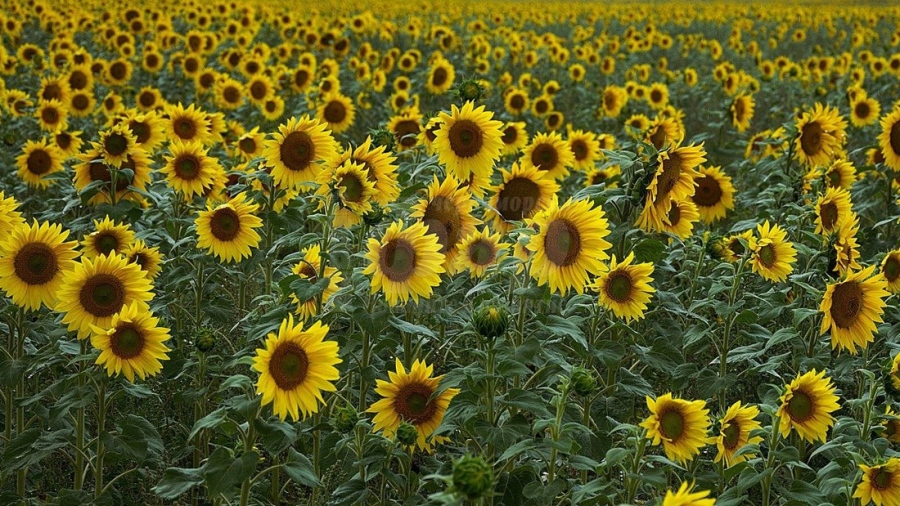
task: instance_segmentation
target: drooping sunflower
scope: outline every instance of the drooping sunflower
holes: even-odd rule
[[[900,249],[896,249],[886,254],[880,265],[880,270],[883,277],[887,283],[887,290],[895,294],[900,292]]]
[[[410,297],[418,303],[419,297],[430,298],[433,288],[441,283],[441,274],[446,271],[443,266],[444,259],[437,236],[428,232],[428,228],[422,222],[418,222],[404,229],[402,221],[396,221],[389,227],[380,241],[371,237],[368,242],[368,252],[365,256],[370,262],[363,273],[371,276],[371,293],[382,290],[389,305],[394,306],[400,301],[407,302]]]
[[[320,185],[317,193],[327,196],[334,195],[338,206],[334,216],[333,223],[335,227],[351,227],[362,221],[363,215],[371,211],[373,198],[376,192],[375,185],[367,176],[367,171],[363,165],[348,159],[336,168],[326,168],[317,176],[317,181]]]
[[[754,114],[755,104],[752,95],[740,94],[734,100],[731,106],[732,122],[737,131],[742,133],[748,129],[752,118]]]
[[[530,144],[524,148],[521,162],[524,168],[537,167],[544,176],[558,181],[566,177],[569,173],[568,167],[574,167],[575,157],[569,146],[557,132],[547,133],[542,132],[535,135]]]
[[[607,251],[612,245],[603,238],[611,234],[602,208],[593,206],[592,202],[585,200],[574,201],[570,199],[560,207],[556,201],[552,201],[549,207],[535,216],[533,223],[537,228],[537,234],[532,236],[527,246],[534,254],[532,258],[531,275],[541,286],[548,283],[552,294],[558,291],[564,295],[572,288],[581,295],[589,282],[590,276],[599,274],[603,270],[602,261],[609,258]]]
[[[493,229],[502,232],[507,232],[512,226],[511,222],[517,222],[531,218],[539,212],[547,208],[555,198],[560,189],[559,185],[552,179],[543,177],[537,167],[526,168],[515,162],[509,171],[502,170],[502,181],[497,187],[490,200],[489,207],[485,212],[485,219],[493,219]]]
[[[796,156],[801,163],[809,167],[823,166],[832,161],[837,154],[841,151],[845,137],[846,122],[841,116],[837,108],[816,103],[812,111],[803,112],[796,124],[797,136],[794,142]]]
[[[644,199],[645,203],[636,223],[644,231],[662,231],[664,227],[663,222],[671,208],[670,202],[674,199],[681,200],[690,199],[695,193],[695,179],[701,175],[697,167],[705,161],[706,152],[702,145],[693,145],[676,147],[660,152],[657,158],[658,166],[646,190]]]
[[[569,130],[567,138],[570,150],[574,154],[573,168],[583,171],[593,168],[595,164],[601,157],[600,144],[593,132],[587,132],[580,130]]]
[[[701,220],[705,223],[712,223],[726,216],[727,211],[734,208],[733,198],[735,191],[731,178],[719,167],[709,166],[711,167],[701,166],[699,170],[700,175],[695,178],[696,189],[692,199],[697,206]]]
[[[857,236],[859,229],[859,219],[854,212],[850,217],[839,225],[836,233],[833,238],[833,258],[834,266],[832,271],[838,273],[839,276],[845,276],[851,271],[859,270],[861,267],[858,261],[860,256],[859,247]]]
[[[485,227],[479,232],[473,232],[461,240],[459,247],[459,254],[456,259],[456,271],[468,270],[471,276],[477,278],[483,277],[490,266],[496,264],[506,256],[511,245],[503,242],[499,233],[491,234],[489,228]]]
[[[884,300],[889,294],[887,290],[887,282],[881,274],[874,274],[875,265],[859,271],[848,273],[844,280],[827,286],[820,309],[824,314],[820,329],[820,334],[831,332],[832,348],[841,347],[853,355],[857,352],[856,345],[864,349],[873,341],[877,323],[882,321],[882,315],[886,304]]]
[[[273,404],[273,411],[284,421],[289,414],[294,422],[318,412],[319,404],[326,403],[321,392],[335,392],[336,388],[333,383],[339,379],[339,372],[335,365],[342,363],[337,342],[324,340],[330,328],[317,321],[304,331],[302,321],[295,326],[292,314],[282,322],[277,333],[268,333],[264,348],[257,348],[252,368],[261,374],[257,382],[257,393],[262,396],[262,406]]]
[[[246,200],[245,194],[241,193],[235,196],[225,203],[215,206],[212,202],[208,203],[207,210],[199,212],[195,221],[198,238],[197,248],[206,249],[224,262],[240,261],[244,258],[251,256],[251,249],[257,247],[261,239],[256,229],[262,227],[262,220],[254,214],[258,209],[258,205]]]
[[[751,252],[751,269],[767,280],[778,282],[784,281],[793,268],[792,264],[796,261],[796,251],[792,243],[787,240],[787,234],[778,224],[770,225],[767,219],[764,224],[757,224],[757,232],[759,237],[751,236],[748,241],[748,246]]]
[[[839,409],[839,398],[835,393],[835,388],[830,378],[825,377],[825,371],[818,372],[814,369],[795,378],[786,388],[784,393],[780,398],[781,404],[775,415],[779,418],[779,429],[782,436],[786,438],[790,433],[791,429],[795,429],[802,439],[811,442],[819,441],[825,442],[828,429],[834,424],[835,420],[831,413]]]
[[[207,151],[200,142],[189,142],[173,141],[169,146],[170,156],[165,157],[166,165],[159,171],[166,176],[167,183],[175,190],[181,193],[188,199],[204,194],[205,189],[212,186],[217,176],[225,172],[216,158],[208,156]]]
[[[292,273],[303,279],[309,280],[311,284],[319,281],[318,273],[321,268],[320,246],[316,244],[301,250],[302,259],[292,268]],[[344,279],[338,269],[332,266],[326,265],[323,272],[325,277],[329,279],[329,283],[322,294],[322,306],[339,290],[339,285]],[[301,322],[310,319],[317,314],[317,301],[315,297],[301,302],[293,293],[291,297],[292,302],[298,304],[295,311]]]
[[[527,145],[529,140],[525,122],[507,122],[502,128],[502,135],[501,140],[503,143],[502,155],[516,155],[523,148]]]
[[[163,257],[158,247],[150,247],[142,239],[137,239],[129,247],[121,252],[129,262],[137,264],[151,281],[155,279],[162,270],[162,265]]]
[[[700,451],[707,441],[707,435],[710,425],[705,401],[701,400],[690,401],[673,397],[670,392],[654,399],[646,395],[646,401],[651,414],[639,425],[647,430],[647,437],[655,445],[662,443],[667,458],[683,464],[692,460]]]
[[[841,188],[833,188],[829,187],[826,191],[817,201],[815,205],[816,217],[815,221],[816,225],[815,233],[828,236],[837,232],[842,224],[849,219],[853,218],[851,197],[849,192]]]
[[[860,499],[862,505],[874,504],[878,506],[887,506],[900,505],[900,459],[891,456],[884,464],[870,466],[860,463],[859,467],[862,472],[862,478],[852,497]]]
[[[147,303],[153,296],[151,283],[138,266],[127,261],[122,255],[102,255],[94,259],[84,258],[71,269],[64,274],[61,285],[57,293],[56,311],[64,313],[62,323],[67,324],[69,331],[77,331],[78,339],[84,339],[90,334],[92,325],[103,328],[109,326],[114,315],[133,303],[138,303],[142,310],[149,310]]]
[[[354,149],[348,148],[332,165],[340,165],[349,160],[364,166],[366,178],[374,183],[375,191],[372,200],[382,206],[386,206],[395,201],[399,195],[400,189],[397,180],[397,170],[396,157],[384,146],[372,146],[372,139],[369,135],[365,141]]]
[[[884,159],[884,163],[896,171],[900,171],[900,107],[895,107],[891,113],[882,118],[880,124],[882,131],[878,138],[878,140]]]
[[[614,254],[608,266],[604,265],[600,274],[591,286],[594,291],[598,293],[598,304],[613,312],[618,318],[623,318],[627,321],[642,319],[652,295],[656,290],[651,286],[653,269],[653,263],[633,263],[634,257],[633,251],[622,262],[618,262]]]
[[[493,170],[494,163],[499,159],[503,147],[501,126],[501,122],[493,119],[493,113],[485,110],[484,106],[475,107],[473,102],[467,101],[461,109],[452,104],[451,114],[444,112],[439,115],[441,123],[433,144],[440,162],[446,166],[448,171],[462,181],[470,179],[471,174],[490,175]]]
[[[4,241],[0,243],[0,287],[12,300],[14,304],[29,310],[37,310],[43,305],[53,307],[65,272],[73,267],[78,254],[75,250],[77,243],[73,241],[66,241],[69,233],[59,225],[34,221],[31,225],[16,225],[6,231]]]
[[[355,107],[352,100],[338,92],[333,92],[324,96],[321,103],[317,108],[317,117],[321,122],[325,123],[332,132],[336,134],[344,132],[351,127],[355,119]]]
[[[700,219],[699,211],[695,203],[689,199],[682,200],[673,198],[670,202],[670,206],[668,211],[663,218],[661,232],[669,233],[683,240],[691,236],[694,230],[694,226]]]
[[[161,360],[168,360],[167,352],[171,350],[163,343],[170,339],[169,328],[159,327],[159,320],[147,309],[137,302],[133,302],[114,315],[107,326],[92,325],[91,345],[101,352],[95,363],[99,365],[104,365],[109,376],[123,374],[133,384],[135,375],[139,376],[142,380],[159,373],[162,369]]]
[[[284,188],[295,188],[304,183],[315,181],[316,177],[322,168],[322,161],[333,158],[336,154],[336,144],[327,129],[327,125],[307,116],[292,118],[285,124],[279,126],[279,133],[274,135],[274,139],[267,140],[264,154],[267,166],[272,167],[272,175],[277,185]]]
[[[375,414],[373,420],[374,424],[373,431],[382,431],[385,437],[393,438],[402,421],[415,426],[418,433],[416,444],[418,449],[430,452],[435,441],[430,438],[442,421],[450,402],[461,391],[456,388],[447,388],[438,392],[443,376],[433,377],[433,365],[427,365],[423,360],[415,360],[408,373],[398,357],[395,361],[395,372],[388,372],[389,381],[377,380],[375,391],[383,398],[370,406],[366,412]]]
[[[185,108],[179,103],[176,105],[170,105],[165,108],[166,120],[165,122],[166,134],[170,141],[192,142],[193,141],[203,144],[209,143],[212,137],[210,126],[205,114],[192,104]]]
[[[90,259],[94,259],[101,255],[122,254],[123,251],[131,246],[134,240],[135,233],[128,224],[119,224],[109,218],[108,215],[102,221],[94,220],[95,231],[85,236],[82,242],[83,251],[82,252],[83,256]]]
[[[711,491],[707,490],[700,490],[692,493],[694,487],[692,483],[685,481],[681,483],[677,492],[667,491],[661,506],[714,506],[716,499],[708,497]]]
[[[720,462],[723,458],[727,467],[755,458],[755,453],[745,453],[735,457],[735,453],[748,444],[757,444],[764,439],[758,436],[751,437],[751,432],[761,428],[761,424],[756,419],[761,411],[755,406],[743,406],[741,400],[731,405],[719,421],[719,433],[711,437],[707,443],[717,445],[718,452],[713,462]]]
[[[455,259],[459,251],[459,246],[462,239],[474,232],[481,221],[472,214],[476,204],[465,188],[460,188],[460,182],[452,175],[448,175],[442,182],[435,176],[427,191],[426,199],[420,199],[412,209],[411,218],[419,219],[425,226],[430,234],[435,235],[441,247],[439,251],[444,255],[444,269],[451,274],[456,274]]]
[[[17,170],[17,175],[29,186],[43,189],[49,187],[53,180],[45,177],[63,170],[63,156],[57,147],[44,138],[39,141],[27,140],[22,153],[16,158]]]

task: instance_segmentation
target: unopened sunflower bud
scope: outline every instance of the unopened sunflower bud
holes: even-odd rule
[[[382,220],[384,216],[384,209],[376,204],[373,204],[371,210],[363,215],[363,220],[367,225],[372,226],[379,224]]]
[[[574,392],[581,396],[586,396],[591,394],[596,388],[596,378],[592,372],[584,368],[579,367],[573,371],[571,379],[571,385]]]
[[[452,475],[453,489],[468,500],[473,501],[485,496],[492,490],[493,484],[493,468],[481,457],[466,455],[454,462]]]
[[[484,90],[481,84],[474,79],[467,79],[460,84],[457,90],[457,94],[462,100],[469,101],[479,101],[483,95]]]
[[[506,332],[509,322],[509,312],[505,307],[497,304],[488,304],[475,311],[472,317],[474,326],[477,332],[482,336],[488,339],[494,339],[501,336]]]
[[[212,351],[215,347],[217,343],[217,339],[210,329],[202,328],[197,333],[194,343],[198,351],[206,353]]]
[[[354,429],[359,419],[359,413],[351,406],[346,406],[335,408],[335,412],[332,418],[332,425],[339,431],[343,433],[348,433]]]
[[[380,146],[384,146],[387,151],[393,150],[395,138],[393,133],[386,129],[379,129],[371,132],[373,148]]]
[[[406,422],[401,422],[401,423],[396,432],[396,441],[405,446],[410,446],[415,445],[418,438],[418,432],[415,426]]]

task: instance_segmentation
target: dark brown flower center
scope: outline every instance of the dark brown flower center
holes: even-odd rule
[[[71,89],[76,91],[83,89],[87,86],[88,82],[87,75],[83,71],[79,70],[75,70],[70,74],[68,82]]]
[[[147,91],[140,93],[138,101],[144,108],[149,108],[153,107],[156,103],[156,96],[154,93]]]
[[[663,167],[663,171],[658,177],[656,202],[660,202],[664,198],[674,189],[680,178],[682,170],[682,157],[677,153],[669,153],[669,157],[662,162]]]
[[[417,142],[416,136],[420,132],[421,128],[418,122],[411,119],[398,121],[394,128],[394,134],[400,145],[406,148],[414,146]]]
[[[109,69],[110,75],[116,80],[122,80],[126,77],[127,73],[127,68],[125,63],[116,61],[112,64]]]
[[[820,207],[820,216],[823,227],[826,231],[831,231],[837,223],[838,217],[838,210],[837,206],[834,202],[828,201],[830,202],[823,203]]]
[[[738,446],[741,430],[739,423],[733,419],[728,421],[722,429],[722,441],[725,448],[729,450],[735,450]]]
[[[720,203],[723,193],[720,184],[713,176],[707,175],[703,175],[695,179],[697,186],[695,194],[693,198],[694,203],[701,207],[711,207]]]
[[[260,81],[254,81],[250,87],[250,93],[253,98],[257,100],[261,100],[265,98],[268,94],[268,86],[264,82]]]
[[[145,345],[145,339],[140,330],[132,323],[125,323],[118,326],[110,339],[110,346],[113,354],[122,359],[132,359],[140,355]]]
[[[363,183],[356,174],[343,174],[341,178],[339,185],[343,190],[342,197],[345,202],[359,203],[363,200],[364,188]]]
[[[282,390],[292,390],[296,387],[302,385],[308,374],[310,365],[308,356],[304,349],[296,343],[290,342],[278,343],[270,358],[269,367],[269,372],[272,376],[275,383]]]
[[[659,417],[659,430],[663,436],[671,442],[676,443],[682,438],[685,432],[685,420],[684,416],[678,409],[673,407],[663,412]]]
[[[482,130],[476,123],[470,120],[459,120],[453,124],[448,133],[451,150],[460,158],[469,158],[479,153],[484,143]]]
[[[508,126],[503,132],[503,134],[501,138],[503,143],[509,145],[514,143],[518,138],[518,131],[516,127],[512,126]]]
[[[128,141],[126,137],[119,133],[112,133],[106,137],[104,144],[104,148],[107,154],[114,156],[121,156],[128,150]]]
[[[16,254],[13,263],[15,276],[28,285],[42,285],[52,280],[59,270],[56,256],[53,251],[48,245],[38,242],[27,244],[20,248]]]
[[[90,101],[87,95],[80,93],[72,97],[71,103],[73,107],[76,111],[83,111],[87,110],[90,106]]]
[[[681,212],[680,207],[677,203],[673,201],[667,214],[667,219],[671,227],[677,226],[680,221],[681,216]]]
[[[889,138],[889,144],[891,148],[895,154],[900,155],[900,119],[891,126]]]
[[[862,311],[863,305],[863,292],[858,282],[852,281],[847,281],[835,285],[832,295],[832,305],[830,311],[831,318],[838,327],[844,329],[849,329],[856,323],[859,315]]]
[[[79,294],[80,304],[86,312],[95,317],[99,318],[112,316],[121,310],[125,301],[125,287],[121,280],[112,274],[95,274],[88,279],[82,287]]]
[[[534,108],[535,112],[539,115],[543,115],[549,110],[550,106],[549,102],[544,99],[539,99],[534,103]]]
[[[49,125],[53,125],[57,124],[60,120],[60,115],[58,110],[54,107],[50,106],[51,107],[44,107],[41,111],[41,117],[43,122]]]
[[[663,94],[660,90],[656,89],[655,89],[650,92],[650,99],[652,103],[657,104],[662,102],[663,100]]]
[[[549,171],[557,166],[559,159],[559,155],[555,147],[548,143],[542,143],[535,147],[531,155],[531,161],[534,166],[543,171]]]
[[[461,218],[459,212],[454,203],[451,199],[441,196],[435,196],[428,204],[423,217],[423,221],[427,228],[429,233],[436,235],[441,246],[440,252],[444,253],[448,250],[454,248],[460,239],[461,225]]]
[[[240,91],[237,87],[232,85],[229,85],[224,88],[222,92],[222,96],[225,102],[229,104],[236,104],[240,102],[242,97]]]
[[[241,151],[247,154],[251,154],[255,153],[257,145],[255,140],[250,137],[246,137],[239,140],[238,144]]]
[[[893,473],[881,467],[877,467],[870,470],[870,482],[873,488],[877,490],[885,490],[891,487],[893,480]]]
[[[649,140],[654,146],[657,150],[662,149],[667,139],[665,128],[661,125],[657,125],[649,136]]]
[[[571,148],[574,154],[577,161],[582,161],[588,158],[589,151],[587,145],[584,140],[578,139],[571,143]]]
[[[52,167],[53,162],[52,158],[48,152],[42,149],[36,149],[30,153],[26,161],[26,166],[29,172],[36,175],[42,175],[48,172]]]
[[[504,220],[511,221],[518,221],[530,216],[538,204],[541,193],[540,188],[537,183],[528,178],[520,177],[515,177],[504,184],[498,195],[496,209]]]
[[[197,157],[191,154],[182,154],[174,162],[175,173],[178,178],[189,181],[199,177],[201,164]]]
[[[315,145],[310,135],[302,131],[295,131],[287,135],[281,144],[280,149],[281,160],[288,169],[292,171],[300,171],[306,169],[311,163],[315,156]]]
[[[413,245],[407,239],[392,239],[382,247],[379,259],[380,268],[386,277],[392,281],[401,282],[405,281],[413,275],[416,267],[416,253]]]
[[[395,411],[406,421],[414,425],[419,425],[432,420],[436,413],[438,408],[437,403],[433,400],[429,401],[434,391],[426,385],[419,383],[411,383],[402,387],[396,395],[393,406]]]
[[[578,258],[581,251],[581,239],[579,230],[575,225],[566,219],[562,218],[557,218],[548,225],[546,235],[544,239],[544,247],[547,258],[556,265],[561,267],[573,264]]]
[[[434,87],[439,88],[443,86],[447,82],[448,78],[448,74],[447,70],[443,67],[439,67],[434,70],[431,82]]]
[[[745,117],[746,111],[744,100],[738,98],[734,103],[734,117],[738,123],[743,121]]]
[[[814,156],[822,150],[822,136],[824,132],[821,125],[817,122],[810,122],[802,127],[800,140],[801,148],[807,156]]]
[[[798,389],[793,392],[786,408],[788,414],[792,421],[799,423],[805,422],[809,420],[813,417],[815,410],[815,405],[813,399],[807,392]]]
[[[241,222],[240,217],[236,211],[229,207],[220,207],[214,211],[210,219],[210,227],[212,235],[222,242],[229,242],[235,239],[238,235],[241,229]]]
[[[609,274],[605,287],[605,292],[606,296],[618,303],[626,303],[631,301],[634,284],[630,274],[627,271],[618,269]]]
[[[345,121],[347,114],[347,110],[344,104],[337,100],[331,100],[326,106],[323,113],[324,119],[331,124],[339,124]]]
[[[859,118],[864,120],[868,118],[871,112],[871,108],[867,101],[860,101],[855,105],[854,110],[855,115]]]
[[[885,278],[888,282],[893,282],[899,278],[900,278],[900,258],[896,255],[891,255],[885,262],[882,269],[883,274]]]
[[[510,97],[509,103],[511,108],[517,111],[522,110],[525,105],[525,98],[520,94],[516,93]]]
[[[468,255],[471,262],[477,265],[482,266],[488,265],[494,260],[496,253],[492,243],[483,239],[479,239],[471,244],[469,248]]]
[[[775,264],[777,260],[777,254],[775,248],[773,244],[768,244],[763,246],[759,249],[757,253],[759,261],[762,265],[768,268],[772,268]]]
[[[97,232],[94,241],[95,246],[99,253],[103,255],[107,255],[117,250],[120,247],[119,240],[114,233],[108,232]]]
[[[178,118],[173,122],[174,126],[174,133],[180,138],[184,140],[192,140],[197,134],[197,126],[194,121],[188,118]]]

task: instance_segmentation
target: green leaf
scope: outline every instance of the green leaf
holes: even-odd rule
[[[203,417],[195,423],[188,437],[188,440],[193,439],[201,430],[214,428],[218,426],[228,419],[227,415],[227,411],[224,407],[216,410]]]
[[[234,489],[246,479],[252,476],[256,469],[259,455],[255,450],[244,453],[240,458],[234,458],[226,448],[218,448],[210,457],[202,469],[203,477],[208,489],[209,496],[213,497]]]
[[[280,454],[297,440],[298,435],[293,425],[279,420],[270,422],[262,418],[258,418],[254,422],[255,427],[260,435],[263,448],[274,455]]]
[[[396,317],[392,317],[387,321],[391,326],[402,332],[415,335],[426,336],[433,339],[437,337],[433,331],[429,328],[411,323]]]
[[[3,459],[4,469],[9,470],[22,469],[37,464],[61,448],[68,446],[68,437],[72,434],[72,430],[62,429],[51,432],[45,432],[39,428],[33,428],[27,430],[12,440],[4,452]]]
[[[172,468],[167,468],[164,473],[163,477],[157,485],[151,490],[163,500],[174,500],[182,495],[193,487],[203,482],[202,469]]]
[[[298,452],[293,448],[289,448],[288,453],[288,458],[283,467],[284,471],[293,482],[309,487],[316,487],[321,486],[321,482],[316,475],[312,464],[306,456]]]
[[[547,407],[547,401],[537,394],[531,391],[513,388],[509,390],[508,394],[504,400],[506,404],[513,406],[536,415],[541,418],[548,418],[552,416]]]
[[[147,420],[139,415],[128,414],[121,425],[120,434],[115,439],[119,444],[118,451],[123,454],[140,463],[144,462],[148,455],[158,456],[164,454],[164,446],[160,435],[155,427]]]
[[[635,258],[635,262],[642,263],[648,262],[653,263],[661,262],[666,256],[666,245],[654,238],[646,238],[633,247],[633,251]]]

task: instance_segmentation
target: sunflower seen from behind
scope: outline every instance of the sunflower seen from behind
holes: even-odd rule
[[[503,148],[501,122],[493,119],[493,113],[485,110],[484,106],[475,107],[474,102],[468,101],[460,108],[452,104],[450,113],[444,112],[440,114],[440,128],[436,131],[433,146],[438,155],[439,162],[447,167],[447,171],[460,180],[469,180],[472,174],[482,176],[491,174]]]
[[[886,304],[885,299],[890,295],[887,289],[887,283],[882,275],[874,273],[875,266],[873,265],[865,269],[850,273],[841,281],[827,285],[819,310],[825,314],[820,327],[820,335],[831,332],[832,349],[840,347],[852,354],[857,354],[857,347],[864,349],[874,340],[874,335],[877,330],[876,324],[882,322],[882,317]]]
[[[169,328],[159,327],[159,320],[137,302],[133,302],[114,315],[108,325],[104,326],[91,325],[91,345],[101,353],[95,363],[106,367],[108,376],[123,375],[133,384],[135,375],[143,380],[162,371],[162,360],[168,360],[167,352],[171,351],[164,343],[170,339]]]
[[[64,274],[61,285],[57,293],[57,302],[54,309],[63,314],[62,323],[67,325],[69,331],[76,331],[79,339],[85,339],[91,334],[91,325],[103,328],[109,326],[114,315],[127,306],[137,303],[142,310],[149,310],[147,303],[153,298],[152,285],[138,265],[128,262],[123,256],[115,255],[101,255],[94,259],[83,258]]]
[[[852,497],[860,500],[860,504],[864,506],[871,504],[878,506],[891,506],[900,505],[900,459],[892,457],[882,464],[868,465],[862,463],[858,464],[862,477],[856,488]]]
[[[371,277],[371,292],[382,291],[389,305],[393,306],[401,302],[405,303],[411,298],[418,303],[419,297],[430,298],[434,288],[441,284],[441,276],[445,271],[443,265],[445,256],[440,252],[442,247],[436,235],[430,233],[424,223],[417,222],[405,228],[399,220],[390,225],[380,241],[371,237],[368,242],[368,251],[365,256],[370,263],[362,272]]]
[[[653,264],[648,262],[642,263],[634,263],[634,253],[632,252],[623,260],[618,262],[614,254],[608,265],[602,264],[602,271],[590,287],[598,294],[598,304],[611,311],[618,317],[627,321],[643,319],[647,305],[656,289],[649,285],[652,281]]]
[[[274,413],[283,421],[289,416],[296,422],[318,412],[320,404],[326,403],[322,393],[337,391],[333,383],[339,379],[339,371],[335,366],[342,362],[337,342],[324,340],[330,328],[318,321],[304,330],[302,322],[295,325],[293,316],[289,315],[281,324],[277,332],[268,333],[264,347],[256,349],[252,368],[260,374],[256,384],[257,394],[262,396],[262,407],[272,403]]]
[[[706,444],[710,423],[705,401],[701,400],[690,401],[673,397],[670,392],[654,399],[647,395],[646,402],[651,414],[639,425],[647,430],[646,436],[654,446],[662,444],[667,457],[672,460],[684,465],[700,453],[700,449]]]
[[[799,375],[786,386],[784,392],[780,398],[780,405],[776,413],[779,421],[779,430],[783,438],[787,438],[793,428],[802,439],[811,442],[821,441],[825,442],[828,429],[834,425],[835,418],[830,414],[839,409],[839,398],[835,393],[835,388],[831,379],[825,376],[825,371],[818,372],[814,369],[804,374]]]
[[[332,159],[336,154],[336,144],[325,124],[305,116],[292,118],[286,123],[279,126],[279,133],[274,134],[274,139],[268,140],[264,152],[267,166],[272,167],[272,175],[277,185],[283,188],[295,188],[304,183],[315,181],[322,168],[322,161]]]
[[[61,225],[35,221],[30,225],[21,224],[8,229],[0,245],[0,288],[12,299],[13,304],[28,310],[39,310],[42,304],[51,308],[56,300],[58,291],[62,285],[64,273],[73,268],[78,254],[75,250],[77,243],[73,241],[66,241],[69,232],[62,229]]]
[[[787,233],[777,224],[771,226],[767,219],[763,224],[757,224],[757,236],[749,236],[748,247],[751,253],[750,261],[752,270],[769,281],[778,282],[784,281],[792,271],[796,258],[796,250],[791,242],[787,240]]]
[[[724,459],[725,465],[729,467],[748,460],[754,458],[755,454],[746,452],[740,455],[734,455],[747,444],[758,444],[764,440],[759,436],[751,436],[751,432],[761,428],[761,424],[756,419],[760,413],[759,409],[755,406],[744,406],[740,400],[731,405],[719,421],[719,432],[709,439],[708,443],[716,445],[718,452],[714,460],[717,463]]]
[[[602,208],[593,206],[592,202],[585,200],[574,201],[570,199],[560,207],[554,200],[546,210],[538,214],[532,221],[538,232],[530,238],[527,248],[534,253],[532,258],[531,275],[541,286],[549,284],[551,293],[559,292],[564,295],[572,288],[581,295],[589,282],[590,276],[599,274],[603,268],[601,261],[609,258],[607,251],[612,245],[604,239],[611,233]]]
[[[416,445],[418,449],[430,452],[433,444],[440,440],[431,437],[442,421],[450,402],[461,391],[456,388],[449,388],[439,391],[440,383],[444,376],[433,377],[433,365],[427,365],[423,360],[415,360],[408,373],[401,361],[397,357],[394,372],[388,372],[389,381],[377,380],[375,391],[383,398],[371,405],[366,412],[375,414],[373,431],[382,431],[385,437],[393,438],[402,421],[415,426],[418,434]]]
[[[228,202],[217,205],[209,201],[207,209],[199,212],[195,222],[198,238],[197,248],[205,249],[223,262],[236,262],[252,255],[251,249],[257,247],[261,239],[256,229],[262,227],[262,220],[254,214],[258,211],[259,205],[247,200],[245,194],[241,193],[232,198]]]

